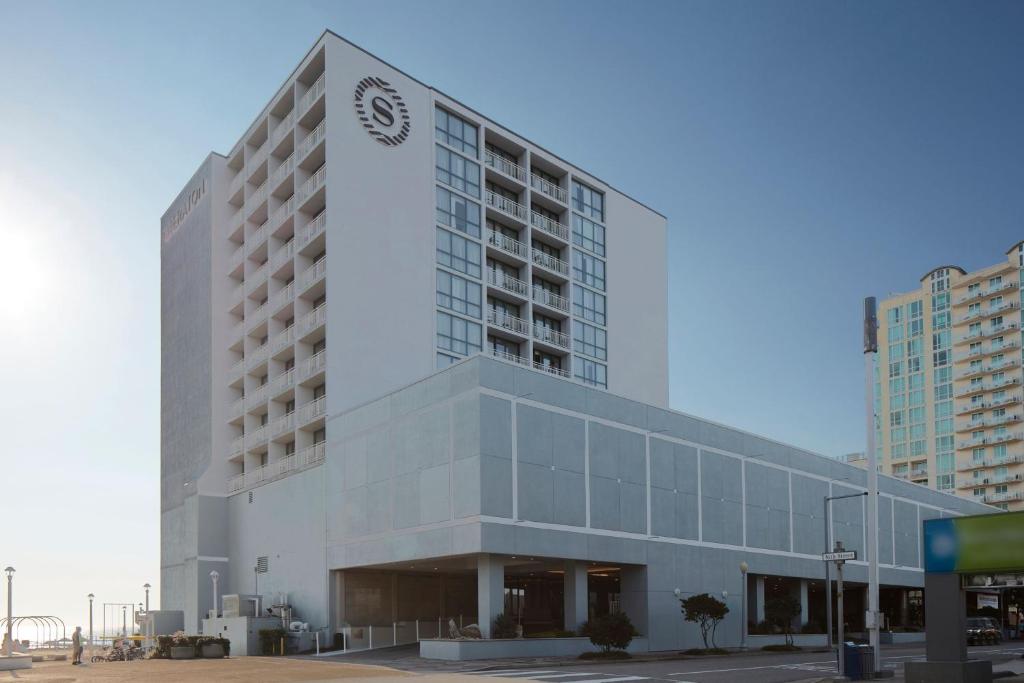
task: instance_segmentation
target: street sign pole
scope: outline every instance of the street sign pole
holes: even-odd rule
[[[868,576],[869,580],[867,626],[869,630],[869,641],[874,653],[874,671],[880,671],[879,594],[878,540],[878,478],[875,436],[876,432],[876,419],[874,411],[874,369],[877,351],[877,330],[876,301],[874,297],[866,297],[864,305],[865,404],[867,440],[867,477],[868,489],[867,512],[867,540],[866,557],[868,564]]]
[[[843,576],[843,568],[844,560],[836,560],[837,588],[837,606],[838,652],[838,669],[840,677],[845,676],[845,664],[843,655],[844,629],[844,599]],[[842,544],[837,541],[836,546],[837,551],[841,550]]]

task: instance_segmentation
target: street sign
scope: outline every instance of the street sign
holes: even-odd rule
[[[823,553],[822,556],[823,561],[837,561],[856,560],[857,556],[856,551],[843,551],[841,552],[835,552]]]

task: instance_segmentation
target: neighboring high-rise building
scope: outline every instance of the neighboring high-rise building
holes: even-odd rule
[[[956,266],[940,266],[922,277],[919,290],[887,298],[879,305],[879,351],[876,369],[875,409],[878,416],[878,454],[885,473],[1006,509],[1024,508],[1024,425],[1022,421],[1022,387],[1021,284],[1024,280],[1024,242],[1011,247],[1004,262],[969,273]]]

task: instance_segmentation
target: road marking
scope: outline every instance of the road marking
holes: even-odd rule
[[[481,675],[500,677],[528,677],[532,675],[551,674],[555,674],[555,671],[543,671],[537,670],[533,671],[511,670],[506,671],[492,672],[481,672]]]
[[[595,673],[559,673],[561,674],[556,674],[536,676],[531,677],[540,680],[547,680],[551,679],[572,677],[589,676],[600,676],[603,674]],[[577,683],[579,682],[573,681],[567,683]]]
[[[649,680],[649,677],[633,676],[623,676],[619,677],[605,677],[589,679],[577,679],[571,683],[614,683],[624,681],[630,681]],[[594,674],[598,676],[602,676],[602,674]]]
[[[718,673],[742,671],[772,669],[777,669],[795,666],[797,664],[778,664],[772,665],[752,667],[734,668],[706,670],[693,671],[673,673],[666,675],[674,676],[691,675],[709,673]],[[818,662],[806,662],[799,665],[807,665],[833,663],[833,660],[826,660]]]

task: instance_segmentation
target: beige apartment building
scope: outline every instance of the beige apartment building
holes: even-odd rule
[[[879,353],[876,368],[875,398],[878,452],[881,472],[1008,510],[1024,509],[1024,430],[1022,400],[1021,304],[1024,299],[1024,242],[1019,242],[1008,251],[1004,261],[970,273],[954,265],[940,266],[923,276],[919,289],[883,300],[879,307]]]

